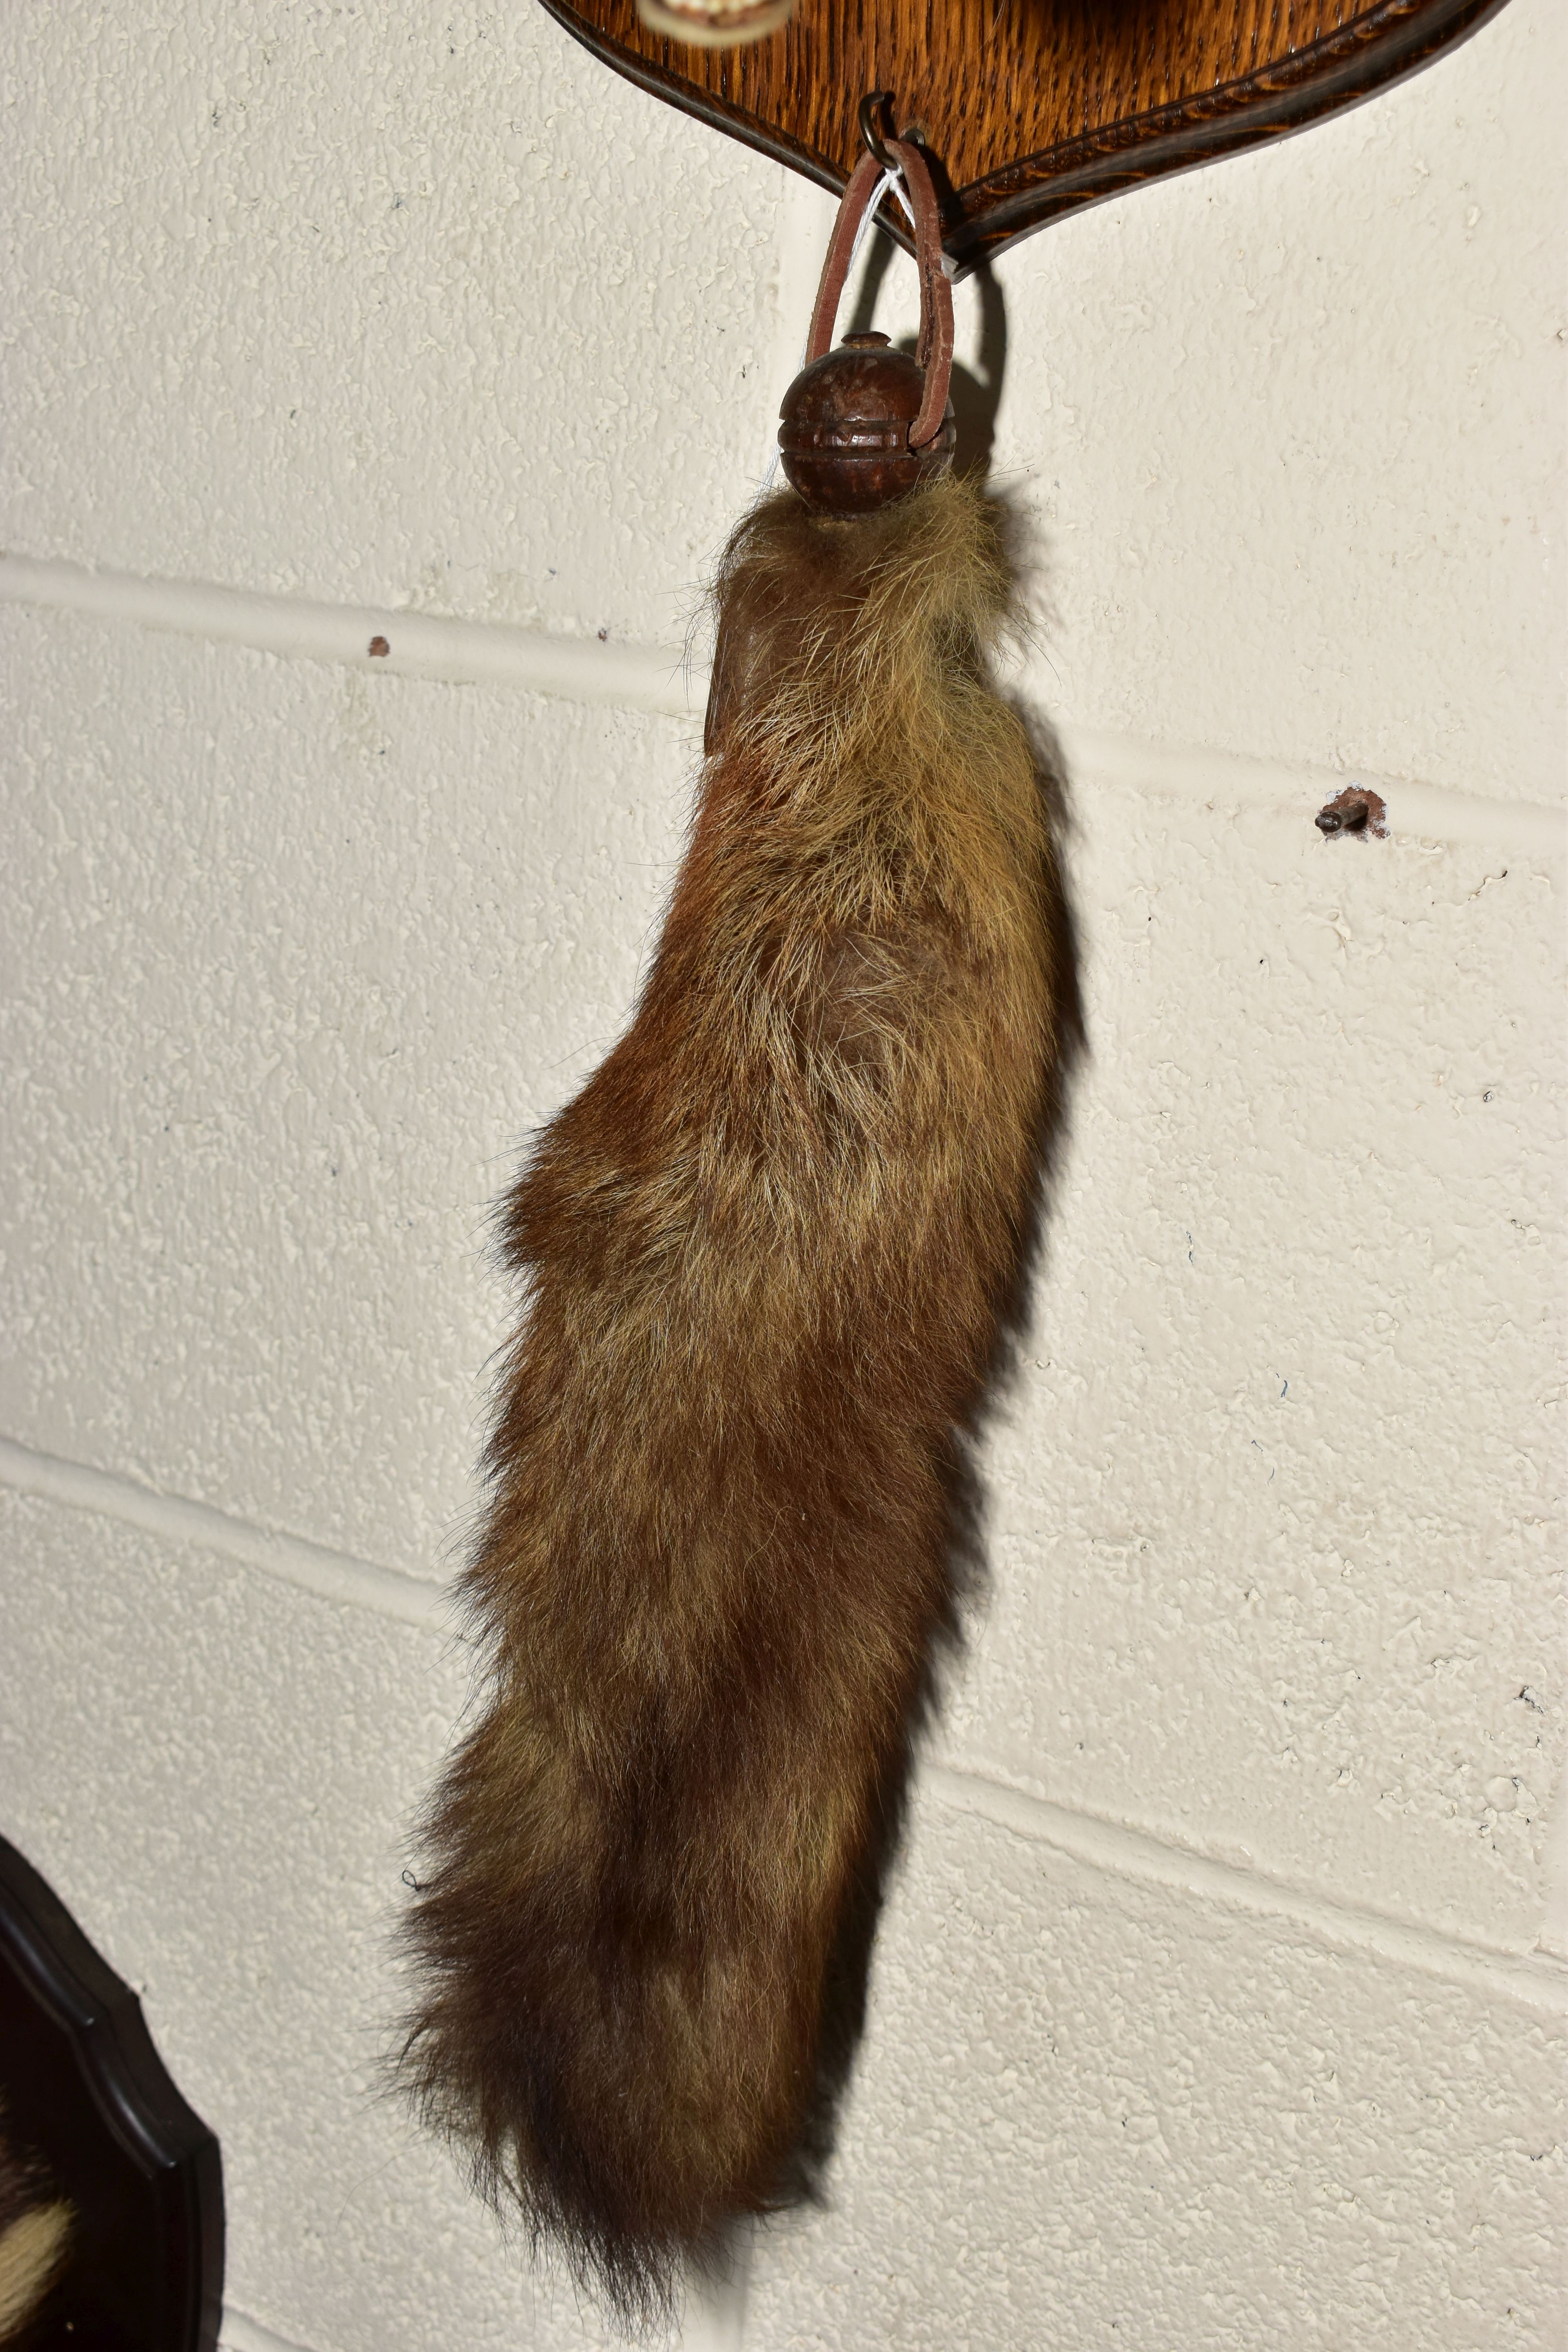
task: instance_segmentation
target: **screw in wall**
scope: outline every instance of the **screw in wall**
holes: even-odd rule
[[[1314,823],[1326,839],[1352,834],[1384,837],[1386,834],[1386,806],[1381,795],[1359,787],[1349,787],[1318,810]]]

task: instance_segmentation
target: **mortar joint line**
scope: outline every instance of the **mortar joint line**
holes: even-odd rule
[[[269,653],[452,684],[491,684],[583,704],[690,720],[700,715],[707,677],[682,650],[549,632],[488,620],[313,601],[281,593],[87,568],[74,562],[0,552],[0,599]],[[1073,782],[1222,805],[1309,806],[1352,782],[1377,792],[1388,805],[1391,829],[1397,837],[1469,841],[1560,857],[1568,853],[1568,811],[1516,798],[1492,798],[1353,768],[1334,769],[1204,746],[1175,745],[1063,721],[1053,731]],[[1013,681],[1029,700],[1027,677]]]

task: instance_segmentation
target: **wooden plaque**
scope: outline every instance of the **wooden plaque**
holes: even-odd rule
[[[1048,220],[1162,174],[1186,169],[1296,130],[1413,71],[1478,26],[1503,0],[800,0],[786,26],[748,47],[711,50],[672,41],[643,26],[631,0],[542,0],[561,24],[618,73],[839,193],[861,151],[858,102],[871,90],[891,91],[896,127],[920,126],[942,198],[944,245],[962,276]],[[910,239],[889,200],[880,217],[904,246]]]
[[[65,2266],[19,2335],[6,2339],[19,2352],[215,2352],[220,2326],[225,2235],[221,2164],[217,2140],[183,2099],[159,2060],[135,1996],[95,1950],[52,1890],[17,1851],[0,1837],[0,2103],[6,2137],[44,2161],[53,2189],[70,2205],[72,2216]]]

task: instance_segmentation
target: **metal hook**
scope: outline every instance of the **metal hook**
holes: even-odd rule
[[[884,172],[899,170],[897,160],[888,150],[883,133],[877,127],[876,115],[884,108],[890,110],[893,103],[893,92],[882,90],[868,93],[859,103],[858,111],[859,129],[866,147]]]

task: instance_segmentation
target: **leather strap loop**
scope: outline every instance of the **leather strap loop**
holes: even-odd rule
[[[914,217],[918,266],[921,280],[921,320],[916,356],[925,374],[925,392],[921,412],[910,432],[910,447],[917,450],[928,444],[941,429],[947,404],[954,344],[954,323],[951,281],[943,268],[940,214],[929,169],[918,145],[897,138],[887,142],[901,167]]]
[[[909,446],[917,451],[931,442],[941,429],[947,406],[954,340],[952,285],[943,268],[940,215],[930,173],[919,148],[908,140],[891,139],[886,143],[900,167],[913,215],[921,292],[921,330],[915,355],[926,378],[921,411],[909,431]],[[879,161],[868,152],[858,163],[847,185],[828,247],[811,323],[805,356],[807,365],[825,355],[831,345],[837,312],[861,217],[884,173]]]
[[[858,162],[847,184],[830,239],[812,318],[805,353],[806,365],[824,356],[831,346],[837,310],[847,273],[860,217],[882,175],[881,166],[868,151]]]

